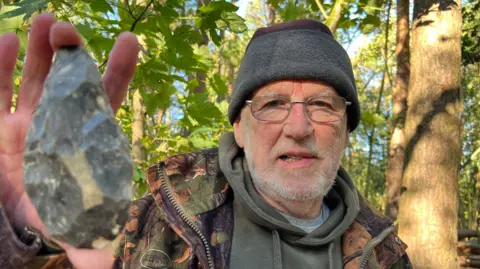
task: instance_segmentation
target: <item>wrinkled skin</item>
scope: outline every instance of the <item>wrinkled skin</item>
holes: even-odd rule
[[[59,48],[65,46],[82,46],[83,43],[79,34],[71,24],[63,22],[56,22],[52,15],[42,14],[34,18],[30,32],[27,51],[27,56],[25,64],[15,112],[11,112],[13,89],[13,75],[19,47],[19,39],[12,33],[7,33],[0,37],[0,125],[2,129],[0,133],[0,202],[6,209],[9,218],[13,225],[18,227],[29,226],[38,230],[48,237],[45,227],[32,203],[25,192],[23,182],[23,171],[22,167],[24,150],[24,142],[38,101],[42,93],[44,82],[49,71],[54,53]],[[118,109],[127,91],[129,83],[133,77],[138,56],[139,46],[135,35],[128,33],[122,33],[118,38],[110,54],[107,70],[103,79],[114,112]],[[66,244],[58,242],[66,251],[69,259],[76,268],[111,268],[113,262],[109,249],[101,250],[88,250],[76,249]]]
[[[332,186],[340,164],[341,156],[348,143],[348,130],[346,116],[337,121],[324,123],[312,122],[304,111],[304,105],[294,104],[288,117],[282,123],[274,123],[257,120],[253,116],[249,106],[245,106],[234,124],[235,138],[239,146],[244,149],[255,187],[266,201],[281,211],[300,218],[312,219],[318,216],[323,199]],[[285,80],[268,84],[255,91],[252,98],[265,95],[277,95],[289,97],[291,101],[304,101],[310,97],[321,95],[328,95],[339,96],[332,86],[322,82]],[[297,156],[307,153],[309,157],[290,162],[283,161],[279,156],[286,153]]]

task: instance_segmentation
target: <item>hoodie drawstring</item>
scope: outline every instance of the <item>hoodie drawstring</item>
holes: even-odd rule
[[[334,241],[332,241],[329,245],[328,251],[329,261],[329,269],[333,269],[334,268],[333,263],[333,257],[334,245]]]
[[[281,250],[281,245],[280,238],[279,234],[277,230],[273,229],[272,231],[273,245],[273,268],[276,269],[282,269],[283,267],[282,263]]]

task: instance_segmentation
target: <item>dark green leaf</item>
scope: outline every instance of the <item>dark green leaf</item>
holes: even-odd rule
[[[372,32],[379,27],[380,23],[381,23],[380,18],[379,18],[375,16],[367,15],[367,17],[361,20],[360,25],[360,31],[361,29],[362,33],[367,34]]]
[[[27,0],[16,3],[7,6],[15,6],[19,7],[19,8],[5,12],[0,14],[0,20],[11,18],[19,16],[24,15],[24,21],[25,21],[30,17],[32,13],[37,11],[46,7],[48,3],[47,0]]]
[[[214,74],[210,79],[209,77],[210,84],[216,93],[220,95],[220,94],[224,94],[228,93],[228,89],[226,85],[226,83],[218,74]]]
[[[248,28],[247,27],[245,23],[245,20],[237,14],[236,13],[228,12],[230,13],[226,13],[222,16],[223,20],[226,24],[231,32],[238,33],[246,32]]]
[[[86,40],[90,40],[92,37],[94,33],[94,32],[90,27],[89,25],[85,24],[77,24],[75,27],[79,32]]]
[[[114,13],[114,11],[111,5],[105,0],[90,0],[86,1],[89,5],[93,12],[107,13],[109,12]]]
[[[213,1],[211,2],[207,5],[202,6],[197,10],[201,13],[211,13],[219,11],[230,12],[236,12],[238,9],[238,7],[231,3],[230,3],[223,0],[219,1]]]
[[[209,35],[211,39],[215,45],[220,46],[221,42],[221,38],[217,32],[215,28],[210,28],[209,31]]]

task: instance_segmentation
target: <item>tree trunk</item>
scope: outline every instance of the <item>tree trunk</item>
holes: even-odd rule
[[[457,186],[458,172],[461,155],[461,123],[462,103],[460,91],[461,77],[461,0],[429,0],[427,1],[414,1],[412,36],[411,74],[409,82],[408,103],[405,132],[407,144],[404,162],[403,183],[404,191],[401,196],[399,218],[399,233],[409,246],[407,250],[415,269],[458,268],[456,248],[457,240]]]
[[[410,73],[409,60],[409,0],[397,0],[397,34],[396,38],[397,42],[396,50],[397,62],[397,72],[395,80],[395,85],[392,92],[393,119],[392,124],[393,131],[390,142],[388,161],[388,165],[386,175],[387,198],[386,213],[391,219],[396,220],[398,215],[398,205],[400,197],[401,182],[405,152],[405,143],[404,128],[407,105],[406,101],[408,89],[408,82]]]
[[[158,125],[162,125],[163,123],[162,118],[163,120],[164,114],[165,116],[166,109],[158,109],[157,114],[157,120],[156,124]]]
[[[340,20],[342,16],[342,12],[344,1],[342,0],[336,0],[326,22],[326,24],[330,29],[333,34],[335,34],[336,30],[337,30]]]
[[[271,26],[271,25],[275,24],[276,11],[272,5],[272,4],[267,3],[268,11],[268,19],[267,26]]]
[[[140,140],[144,135],[144,126],[145,122],[144,111],[144,105],[143,100],[140,94],[139,89],[136,89],[133,96],[133,108],[132,106],[133,111],[132,134],[132,156],[135,163],[140,163],[145,161],[145,155],[143,146]]]

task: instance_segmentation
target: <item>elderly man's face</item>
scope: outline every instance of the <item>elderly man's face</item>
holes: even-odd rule
[[[330,190],[340,164],[341,156],[348,142],[348,133],[346,116],[335,122],[319,123],[311,121],[305,113],[303,104],[294,104],[288,117],[282,123],[274,123],[261,121],[253,117],[250,106],[245,106],[234,125],[235,138],[239,146],[244,149],[252,178],[257,189],[270,198],[278,201],[286,199],[300,201],[321,198]],[[319,82],[301,81],[281,81],[264,86],[255,92],[253,98],[268,95],[278,95],[287,97],[292,101],[304,101],[313,96],[322,95],[331,95],[338,96],[334,88],[327,84]]]

